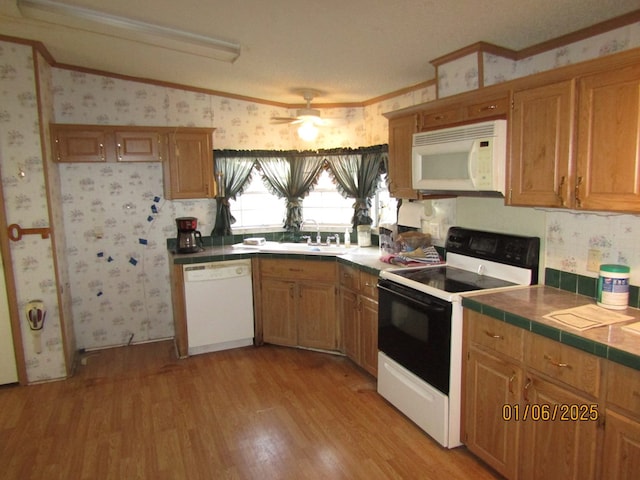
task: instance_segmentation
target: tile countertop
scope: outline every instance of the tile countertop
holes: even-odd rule
[[[320,252],[288,251],[272,248],[268,245],[263,247],[251,246],[238,246],[228,245],[226,246],[214,246],[206,247],[200,252],[188,254],[178,254],[169,250],[170,261],[174,264],[189,264],[250,258],[256,255],[276,257],[288,257],[292,256],[318,260],[331,260],[335,258],[340,263],[355,265],[364,270],[376,275],[382,270],[398,266],[380,261],[380,250],[378,246],[365,247],[352,246],[348,248],[344,247],[340,250],[346,252],[339,255],[332,254],[330,251]]]
[[[620,326],[640,321],[640,310],[630,307],[625,310],[614,310],[634,318],[620,323],[579,331],[543,317],[553,312],[589,304],[595,304],[595,300],[589,297],[568,292],[557,288],[540,285],[535,286],[484,294],[480,292],[465,296],[462,303],[464,307],[566,344],[635,369],[640,370],[640,335],[622,330]]]

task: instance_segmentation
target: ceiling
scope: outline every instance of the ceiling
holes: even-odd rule
[[[24,18],[16,5],[16,0],[1,0],[0,5],[0,34],[42,42],[57,63],[173,83],[286,104],[299,104],[302,100],[296,89],[312,88],[322,92],[314,104],[359,103],[435,78],[430,61],[480,41],[515,50],[520,50],[638,9],[638,0],[270,0],[96,0],[57,0],[61,3],[78,5],[109,14],[180,29],[241,44],[241,54],[234,64],[121,38],[116,31],[98,34],[93,27],[72,28]]]

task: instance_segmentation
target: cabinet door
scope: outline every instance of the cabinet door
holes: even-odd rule
[[[525,401],[529,406],[529,419],[522,422],[523,430],[521,478],[526,479],[565,480],[569,479],[586,480],[595,478],[596,468],[596,446],[598,422],[594,420],[571,418],[572,413],[568,410],[568,420],[564,421],[560,414],[564,411],[560,409],[555,420],[544,421],[541,417],[539,407],[543,405],[556,406],[568,406],[575,405],[579,408],[585,408],[595,403],[585,397],[573,393],[560,386],[542,379],[534,375],[528,375],[523,388]],[[525,404],[520,411],[524,412]]]
[[[498,117],[503,118],[507,116],[509,108],[509,94],[503,94],[494,98],[485,98],[479,102],[474,102],[465,107],[465,119],[471,119],[478,120],[494,118]]]
[[[389,153],[388,168],[389,190],[390,194],[396,198],[406,198],[414,199],[418,197],[418,193],[412,187],[412,137],[417,129],[417,115],[410,115],[405,117],[394,118],[389,120]]]
[[[112,137],[108,133],[106,129],[96,129],[76,127],[52,127],[52,137],[55,160],[58,162],[107,162],[107,156],[111,154],[112,146]]]
[[[445,128],[463,120],[462,110],[459,106],[455,106],[448,109],[440,110],[432,112],[426,112],[420,115],[420,130],[423,131],[432,130],[438,128]]]
[[[574,85],[573,80],[561,83],[515,92],[513,96],[513,107],[510,125],[510,137],[511,153],[508,167],[507,188],[508,193],[507,204],[514,205],[544,206],[553,207],[571,207],[573,198],[572,180],[570,173],[573,126]]]
[[[342,288],[340,292],[339,299],[340,321],[341,319],[342,333],[343,349],[346,356],[355,362],[359,364],[360,350],[360,331],[358,305],[358,295],[353,291]]]
[[[465,407],[465,423],[464,442],[470,450],[507,478],[515,478],[518,470],[518,445],[520,422],[516,419],[514,406],[520,398],[520,384],[522,376],[520,368],[508,362],[503,361],[472,348],[469,350],[466,370]],[[505,416],[504,408],[508,409]]]
[[[297,345],[296,313],[295,307],[296,297],[296,285],[292,282],[282,281],[268,278],[263,280],[261,285],[262,307],[263,338],[264,342],[282,345],[294,346]]]
[[[337,350],[337,339],[336,290],[335,285],[311,283],[299,283],[298,287],[298,302],[297,317],[298,345],[305,347],[332,350]]]
[[[632,66],[608,71],[579,79],[577,162],[575,198],[576,207],[593,210],[640,211],[640,63]]]
[[[378,304],[376,301],[366,297],[360,296],[361,301],[360,310],[360,365],[373,376],[377,376],[378,344]]]
[[[631,419],[607,410],[606,415],[604,458],[602,469],[603,474],[600,478],[605,478],[609,480],[633,480],[637,479],[640,473],[640,423]]]
[[[184,132],[177,132],[169,135],[169,152],[164,164],[164,170],[165,198],[170,199],[183,199],[210,198],[214,196],[213,159],[211,132],[200,133]]]
[[[158,131],[150,130],[135,130],[131,131],[115,131],[116,153],[116,159],[120,162],[158,162],[162,160],[162,146],[161,135]]]

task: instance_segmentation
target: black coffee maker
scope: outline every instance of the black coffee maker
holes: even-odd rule
[[[202,248],[202,239],[201,234],[197,229],[197,218],[193,217],[181,217],[176,219],[178,233],[177,238],[177,253],[194,253],[200,251]]]

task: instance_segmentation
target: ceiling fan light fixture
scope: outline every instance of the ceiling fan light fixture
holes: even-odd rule
[[[298,129],[298,134],[301,139],[308,142],[313,141],[317,138],[319,130],[315,125],[313,118],[306,118],[302,123]]]

